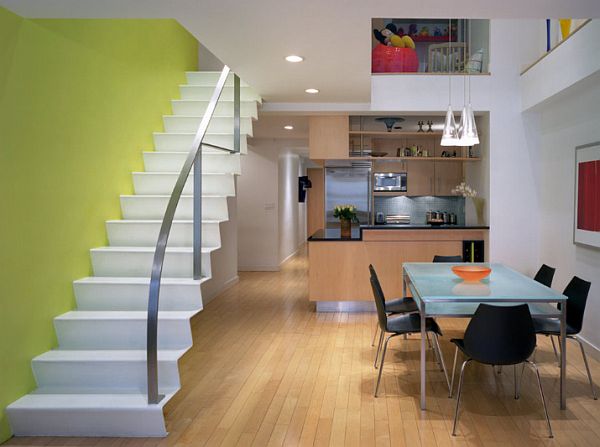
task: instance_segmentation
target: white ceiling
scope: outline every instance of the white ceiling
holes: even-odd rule
[[[72,18],[175,18],[212,52],[236,71],[269,102],[349,102],[362,103],[370,101],[370,71],[371,17],[542,18],[555,17],[600,18],[600,0],[454,0],[450,1],[426,0],[403,2],[396,0],[120,0],[0,0],[0,4],[25,17]],[[299,64],[291,64],[282,59],[289,54],[303,55],[307,59]],[[321,89],[319,95],[306,95],[303,90],[310,87]]]

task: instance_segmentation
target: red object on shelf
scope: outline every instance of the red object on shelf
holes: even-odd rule
[[[410,48],[404,48],[382,45],[384,44],[378,44],[372,51],[372,73],[386,73],[417,72],[419,67],[419,62],[417,54],[415,50]]]

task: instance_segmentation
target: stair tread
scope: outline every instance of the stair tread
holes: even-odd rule
[[[141,392],[135,393],[124,393],[117,390],[109,390],[105,393],[100,394],[88,393],[83,394],[75,393],[46,393],[41,390],[24,396],[15,402],[9,405],[7,409],[21,409],[42,410],[46,409],[50,410],[76,408],[81,409],[104,408],[108,410],[119,408],[148,408],[147,395]],[[170,392],[157,404],[162,407],[173,396],[174,392]]]
[[[109,223],[113,223],[136,224],[161,224],[163,220],[155,219],[133,219],[123,220],[125,219],[120,220],[116,219],[117,220],[109,220],[105,222]],[[192,224],[194,220],[188,219],[180,219],[176,220],[173,220],[173,224]],[[213,219],[203,219],[201,223],[218,223],[223,222],[223,220]]]
[[[175,155],[185,155],[189,154],[189,151],[160,151],[153,150],[149,151],[143,151],[143,154],[150,154],[162,156]],[[225,156],[240,155],[239,153],[235,154],[228,152],[203,152],[202,157]]]
[[[181,172],[169,171],[133,171],[132,174],[135,175],[179,175]],[[202,176],[209,175],[232,176],[235,174],[228,172],[202,172]],[[193,177],[194,175],[191,171],[188,177]]]
[[[107,246],[103,247],[98,247],[90,249],[90,251],[95,252],[124,252],[129,253],[133,252],[138,253],[153,253],[155,250],[155,246]],[[193,247],[167,247],[166,253],[193,253]],[[209,253],[213,251],[217,250],[221,247],[215,246],[213,247],[202,247],[202,253]]]
[[[55,320],[67,321],[78,320],[147,320],[147,311],[98,311],[74,310],[55,317]],[[158,312],[159,320],[174,320],[189,319],[200,310],[184,311],[161,311]]]
[[[126,284],[145,285],[150,283],[150,277],[109,277],[111,276],[104,277],[94,276],[92,277],[87,277],[72,281],[75,283],[114,284]],[[161,284],[185,285],[198,285],[211,278],[205,277],[199,280],[197,280],[190,278],[177,278],[163,277],[161,280]]]
[[[119,197],[124,198],[134,197],[153,198],[170,198],[171,196],[172,195],[162,194],[146,194],[142,195],[136,194],[123,194]],[[202,197],[210,197],[227,198],[227,196],[225,195],[209,194],[203,194]],[[179,197],[184,198],[193,198],[193,195],[189,194],[183,194]]]
[[[33,361],[38,362],[75,361],[95,362],[116,361],[146,361],[147,350],[77,350],[56,349],[46,352],[34,358]],[[158,352],[159,361],[176,361],[188,350],[182,349],[160,349]]]
[[[153,132],[153,135],[164,135],[195,136],[197,132]],[[231,136],[235,135],[234,134],[232,130],[232,132],[213,132],[207,131],[205,135]],[[241,132],[241,135],[247,135],[249,134]]]

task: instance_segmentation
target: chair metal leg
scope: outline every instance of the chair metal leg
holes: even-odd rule
[[[514,399],[517,400],[519,399],[519,381],[517,377],[517,364],[513,365],[514,387]]]
[[[586,354],[582,343],[578,338],[574,337],[567,337],[574,339],[579,344],[582,355],[586,369],[589,381],[592,394],[594,400],[598,399],[596,394],[595,389],[590,370]]]
[[[383,340],[385,334],[384,331],[381,331],[380,334],[379,341],[374,362],[374,368],[377,369],[377,363],[380,351],[382,346]]]
[[[440,360],[440,356],[434,341],[434,344],[431,345],[434,354],[435,360],[439,367],[440,367],[440,371],[443,371],[442,364]],[[429,339],[429,332],[427,332],[428,337]]]
[[[560,364],[559,357],[554,340],[554,338],[551,334],[550,337],[550,339],[552,344],[553,350],[556,359]]]
[[[548,429],[550,439],[551,438],[553,438],[553,434],[548,413],[547,408],[540,377],[539,371],[536,364],[530,361],[526,361],[532,366],[536,374],[539,388],[540,394],[542,401]]]
[[[459,409],[462,389],[465,368],[467,364],[472,360],[468,359],[463,362],[460,375],[457,394],[457,401],[455,409],[454,421],[453,425],[452,436],[456,436],[456,431],[458,420]]]
[[[458,346],[456,346],[454,358],[452,371],[450,388],[449,393],[449,398],[452,398],[455,373],[457,362],[458,350]]]
[[[385,342],[381,356],[381,361],[380,361],[378,377],[374,394],[374,397],[378,397],[378,392],[381,378],[382,374],[385,357],[389,340],[393,337],[398,335],[400,334],[391,334],[385,341]]]
[[[377,336],[379,328],[379,324],[378,320],[376,320],[375,329],[372,340],[371,346],[374,347],[375,345],[375,340]]]
[[[502,372],[502,365],[498,366],[497,374],[501,374]]]
[[[443,355],[437,334],[433,333],[433,340],[435,345],[438,352],[438,356],[440,360],[441,364],[442,370],[444,373],[446,381],[449,391],[450,393],[450,383],[449,378],[446,367]]]
[[[432,346],[431,341],[429,336],[429,332],[427,332],[426,334],[427,342],[430,350],[431,348],[432,350]]]

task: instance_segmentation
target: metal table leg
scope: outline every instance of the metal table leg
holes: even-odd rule
[[[561,372],[560,379],[560,406],[561,410],[566,410],[566,359],[567,355],[566,348],[566,303],[561,304],[560,329],[560,342],[561,346],[560,367]]]
[[[421,302],[420,316],[421,322],[421,349],[420,364],[421,372],[420,370],[421,386],[421,410],[426,410],[426,350],[426,322],[425,303]]]

